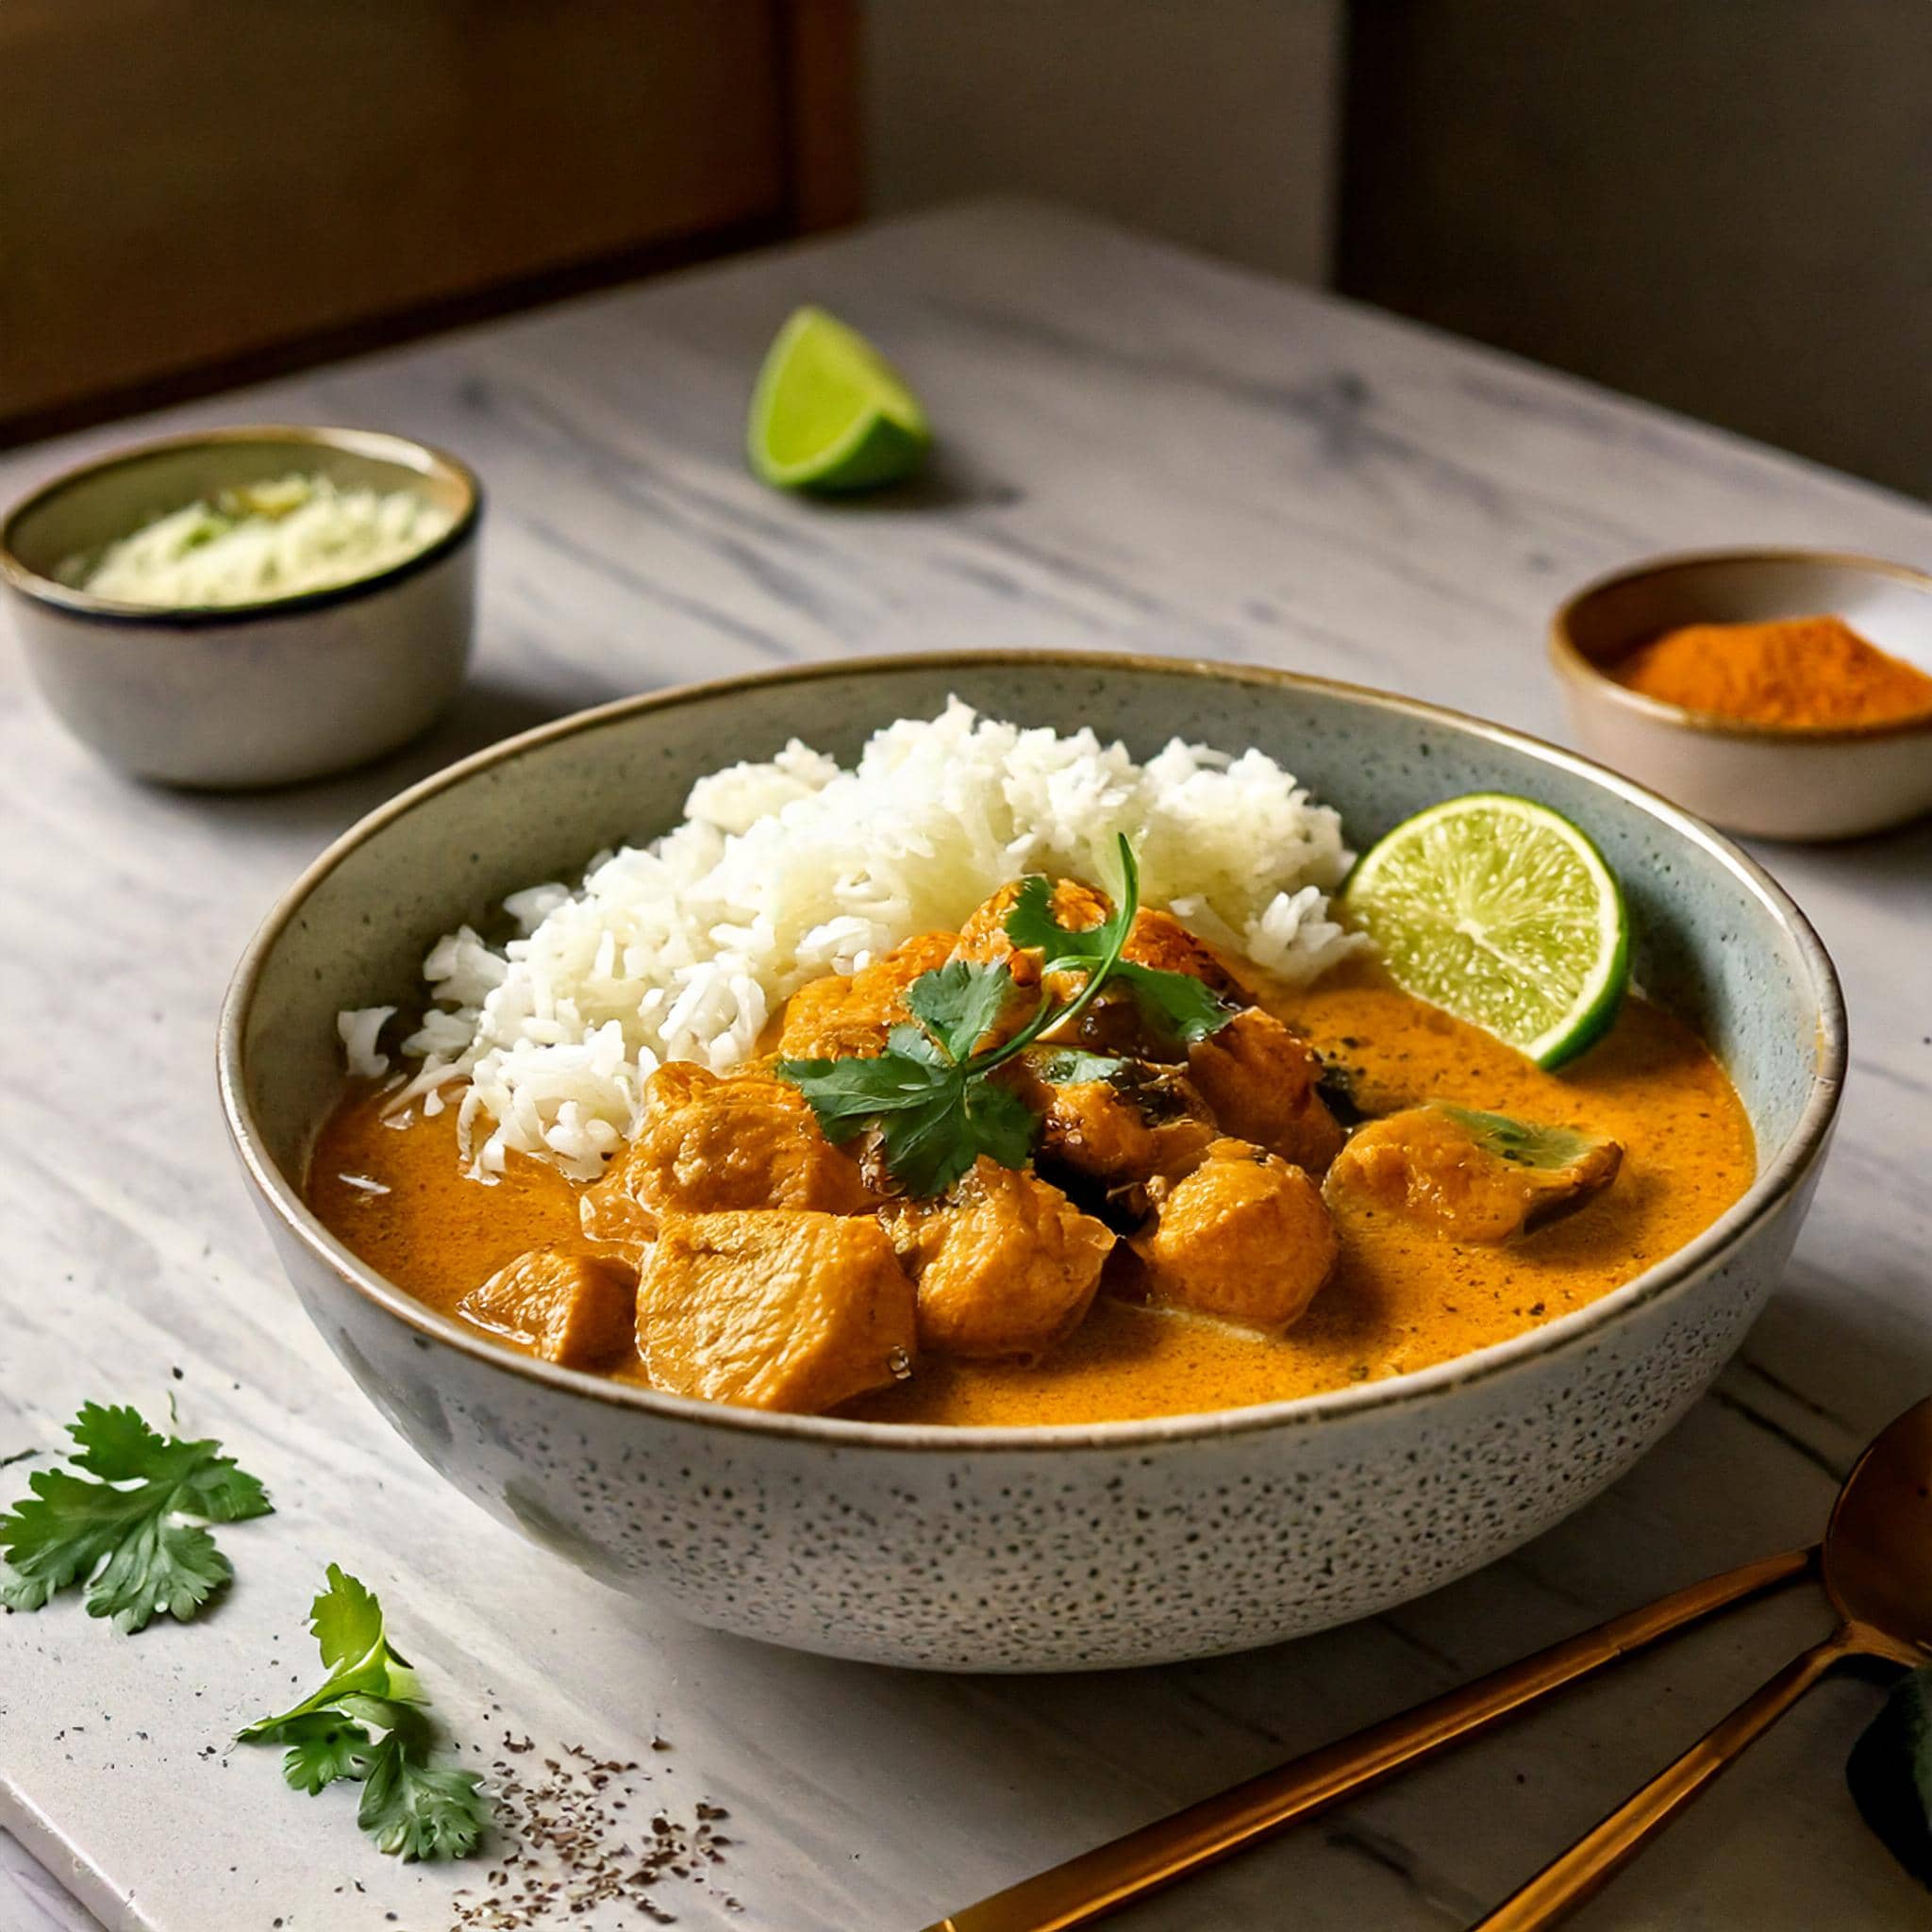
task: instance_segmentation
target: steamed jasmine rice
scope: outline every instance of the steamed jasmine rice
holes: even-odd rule
[[[1336,811],[1314,802],[1276,762],[1253,749],[1237,757],[1176,740],[1144,765],[1087,729],[1068,736],[982,718],[957,698],[935,720],[902,720],[874,734],[850,771],[795,740],[772,762],[736,764],[697,782],[681,824],[649,844],[598,856],[579,885],[537,884],[504,902],[518,936],[494,945],[467,926],[441,938],[424,961],[428,1008],[399,1051],[417,1067],[398,1081],[391,1110],[457,1105],[462,1156],[481,1179],[499,1174],[514,1151],[589,1180],[640,1124],[644,1081],[663,1060],[691,1060],[723,1074],[753,1057],[768,1021],[797,987],[828,972],[851,973],[919,931],[956,926],[1000,886],[1033,871],[1111,881],[1117,834],[1128,836],[1140,859],[1144,904],[1167,907],[1203,937],[1240,951],[1292,986],[1307,983],[1361,942],[1329,917],[1329,898],[1352,862]],[[343,1013],[340,1027],[351,1071],[374,1078],[391,1070],[376,1040],[391,1008]]]
[[[413,490],[341,489],[325,476],[293,475],[225,491],[171,512],[110,545],[95,558],[71,558],[58,573],[63,581],[108,599],[152,608],[226,607],[285,597],[346,584],[388,569],[428,547],[452,528],[454,515]]]

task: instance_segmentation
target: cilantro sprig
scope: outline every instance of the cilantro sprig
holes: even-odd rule
[[[877,1130],[888,1168],[898,1185],[918,1197],[944,1193],[984,1155],[1011,1169],[1025,1165],[1040,1133],[1040,1120],[1019,1096],[988,1077],[1051,1029],[1070,1027],[1112,979],[1125,983],[1152,1022],[1183,1041],[1205,1038],[1228,1021],[1233,1011],[1199,980],[1126,962],[1122,957],[1139,908],[1139,872],[1131,846],[1124,835],[1118,841],[1123,882],[1115,911],[1094,927],[1074,931],[1062,926],[1053,913],[1050,882],[1039,874],[1023,880],[1004,927],[1014,947],[1041,951],[1043,974],[1078,970],[1085,981],[1073,1000],[1058,1004],[1046,992],[1025,1024],[997,1046],[979,1051],[1015,988],[1008,964],[954,960],[913,980],[904,998],[913,1021],[891,1028],[885,1051],[876,1057],[780,1060],[774,1071],[802,1091],[827,1139],[841,1143],[868,1129]]]
[[[1091,928],[1071,930],[1061,925],[1053,912],[1050,883],[1038,874],[1024,880],[1005,931],[1016,946],[1040,950],[1044,956],[1043,973],[1082,969],[1093,975],[1089,984],[1110,980],[1129,991],[1150,1027],[1188,1045],[1212,1035],[1228,1023],[1236,1009],[1203,981],[1190,974],[1154,968],[1121,958],[1111,932],[1114,920]],[[1120,841],[1124,863],[1132,869],[1132,854],[1124,836]],[[1138,874],[1129,870],[1135,908],[1138,904]],[[1133,921],[1131,908],[1125,922],[1130,930]]]
[[[63,1589],[82,1585],[88,1613],[108,1619],[125,1634],[140,1631],[158,1614],[192,1621],[234,1574],[204,1524],[234,1522],[272,1512],[267,1491],[211,1439],[192,1441],[159,1435],[133,1407],[85,1404],[68,1431],[77,1445],[67,1467],[36,1471],[27,1479],[31,1494],[0,1518],[0,1600],[11,1610],[38,1611]]]
[[[408,1860],[463,1857],[475,1849],[490,1814],[479,1774],[431,1761],[437,1732],[425,1708],[428,1700],[415,1671],[389,1641],[379,1599],[358,1580],[330,1564],[326,1588],[312,1604],[310,1624],[329,1675],[317,1690],[279,1715],[256,1721],[237,1734],[238,1741],[284,1743],[283,1775],[291,1788],[314,1795],[339,1780],[361,1783],[358,1823],[382,1851]]]

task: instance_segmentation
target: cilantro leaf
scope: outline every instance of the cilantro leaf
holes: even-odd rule
[[[283,1713],[253,1723],[236,1735],[242,1742],[281,1737],[289,1723],[320,1710],[347,1707],[349,1699],[360,1697],[395,1705],[425,1702],[416,1672],[388,1643],[379,1601],[357,1579],[331,1563],[326,1572],[328,1588],[313,1600],[309,1623],[330,1674],[324,1685]]]
[[[368,1765],[358,1817],[359,1826],[373,1837],[379,1851],[408,1860],[464,1857],[475,1849],[490,1813],[478,1773],[429,1765],[408,1750],[393,1732],[376,1746]]]
[[[1568,1127],[1540,1125],[1505,1115],[1435,1102],[1435,1109],[1462,1126],[1479,1145],[1501,1159],[1533,1169],[1553,1170],[1574,1165],[1601,1143],[1599,1139]]]
[[[907,990],[904,1002],[929,1036],[940,1044],[954,1063],[966,1061],[997,1020],[1014,983],[1008,966],[957,959],[920,975]]]
[[[197,1460],[196,1452],[207,1445],[162,1438],[131,1406],[104,1407],[91,1402],[84,1405],[67,1430],[80,1447],[69,1457],[75,1465],[108,1481],[163,1479],[184,1471]]]
[[[1040,1121],[1019,1096],[988,1077],[1052,1027],[1070,1027],[1110,979],[1123,974],[1163,1029],[1191,1041],[1217,1030],[1232,1013],[1211,990],[1187,975],[1130,965],[1120,958],[1139,908],[1139,870],[1124,836],[1119,841],[1123,883],[1119,908],[1097,926],[1076,933],[1061,927],[1053,914],[1050,885],[1042,875],[1022,880],[1005,924],[1014,946],[1041,950],[1047,972],[1077,967],[1086,981],[1073,1000],[1058,1006],[1045,993],[1029,1020],[998,1046],[979,1050],[1013,990],[1009,966],[957,959],[919,976],[907,990],[906,1004],[917,1023],[891,1026],[884,1053],[868,1058],[779,1060],[774,1072],[804,1093],[827,1139],[841,1143],[868,1127],[877,1133],[887,1167],[897,1185],[916,1196],[944,1193],[983,1156],[1012,1169],[1025,1165],[1040,1133]],[[1111,1069],[1123,1063],[1079,1055],[1079,1061]]]
[[[981,1079],[969,1083],[962,1105],[975,1149],[1007,1168],[1020,1169],[1030,1158],[1041,1131],[1041,1119],[1013,1091],[993,1082]]]
[[[1005,933],[1016,948],[1040,951],[1045,958],[1048,971],[1061,965],[1076,966],[1101,958],[1108,949],[1114,927],[1120,924],[1119,908],[1099,925],[1074,930],[1062,926],[1052,908],[1052,881],[1043,874],[1029,874],[1020,881],[1016,897],[1004,923]]]
[[[1091,972],[1115,955],[1107,977],[1129,990],[1147,1023],[1170,1038],[1191,1044],[1212,1035],[1227,1024],[1238,1009],[1206,983],[1187,974],[1154,968],[1117,957],[1131,930],[1138,905],[1138,873],[1131,870],[1131,854],[1123,840],[1123,857],[1129,882],[1120,907],[1107,921],[1087,929],[1063,927],[1053,911],[1050,881],[1037,874],[1024,880],[1006,923],[1006,933],[1015,945],[1042,952],[1045,971],[1084,970]]]
[[[1152,968],[1124,959],[1117,965],[1113,977],[1128,989],[1143,1017],[1156,1030],[1189,1045],[1210,1037],[1228,1024],[1239,1009],[1209,986],[1190,974]]]
[[[371,1655],[385,1640],[384,1622],[378,1599],[357,1579],[331,1563],[325,1572],[328,1588],[315,1598],[310,1608],[310,1628],[316,1639],[325,1665],[337,1672]]]
[[[858,1058],[779,1060],[774,1074],[798,1088],[809,1103],[827,1140],[841,1143],[883,1116],[908,1109],[923,1109],[948,1096],[958,1077],[954,1070],[913,1056],[898,1043],[881,1057]]]
[[[232,1574],[232,1568],[205,1529],[175,1521],[180,1516],[227,1523],[270,1512],[272,1507],[262,1484],[220,1453],[219,1442],[162,1437],[131,1407],[86,1404],[68,1429],[78,1446],[69,1457],[75,1469],[41,1470],[28,1477],[29,1495],[0,1520],[0,1602],[16,1610],[38,1610],[61,1590],[80,1583],[89,1614],[111,1619],[124,1635],[141,1630],[158,1613],[191,1621]]]
[[[1054,1049],[1036,1063],[1040,1078],[1055,1085],[1075,1085],[1100,1082],[1114,1083],[1128,1074],[1129,1062],[1122,1058],[1092,1053],[1080,1049]]]
[[[979,1151],[966,1106],[967,1081],[957,1071],[928,1104],[919,1109],[882,1116],[877,1126],[888,1168],[900,1186],[916,1196],[932,1196],[944,1193],[972,1167]]]
[[[253,1723],[236,1734],[238,1740],[284,1742],[283,1776],[291,1788],[314,1795],[338,1780],[362,1783],[358,1821],[382,1852],[410,1859],[466,1857],[476,1848],[491,1811],[477,1774],[431,1761],[437,1735],[418,1675],[389,1641],[380,1602],[359,1580],[330,1564],[326,1588],[311,1605],[310,1624],[329,1675],[322,1688],[286,1712]]]
[[[283,1777],[291,1788],[313,1795],[339,1779],[359,1780],[365,1776],[375,1746],[369,1730],[332,1712],[321,1711],[290,1721],[283,1728],[283,1739],[290,1746],[283,1758]]]

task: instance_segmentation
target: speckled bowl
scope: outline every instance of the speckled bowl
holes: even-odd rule
[[[261,1211],[308,1314],[374,1403],[437,1470],[493,1515],[612,1584],[699,1621],[791,1646],[910,1666],[1021,1671],[1144,1663],[1257,1646],[1378,1611],[1493,1559],[1577,1507],[1632,1464],[1707,1387],[1774,1289],[1806,1210],[1833,1124],[1845,1060],[1844,1018],[1833,969],[1803,916],[1759,869],[1700,823],[1566,752],[1411,701],[1260,670],[1041,652],[853,662],[672,691],[613,705],[508,741],[408,791],[336,842],[278,904],[241,963],[222,1020],[219,1077],[229,1124]],[[1637,970],[1646,988],[1702,1027],[1736,1078],[1759,1139],[1760,1175],[1744,1199],[1682,1252],[1592,1306],[1462,1359],[1320,1397],[1197,1416],[1088,1426],[952,1430],[760,1414],[661,1395],[518,1357],[433,1314],[356,1259],[304,1208],[298,1188],[310,1138],[340,1088],[337,1009],[408,996],[426,944],[527,882],[569,874],[598,847],[675,824],[692,779],[727,760],[771,756],[792,735],[848,758],[870,730],[900,715],[932,714],[953,691],[998,716],[1122,736],[1143,758],[1176,731],[1229,748],[1260,746],[1342,809],[1358,846],[1421,806],[1475,787],[1531,792],[1583,824],[1622,874],[1641,934]]]
[[[137,776],[193,789],[244,789],[300,782],[369,761],[425,731],[460,689],[471,647],[482,491],[473,474],[451,456],[398,436],[358,430],[270,425],[203,431],[142,443],[54,477],[12,508],[0,525],[0,572],[27,663],[47,703],[73,733],[113,764]],[[161,514],[235,488],[295,474],[321,475],[346,488],[414,489],[455,518],[442,537],[401,561],[338,586],[232,607],[160,608],[107,599],[59,580],[66,560],[92,555]]]

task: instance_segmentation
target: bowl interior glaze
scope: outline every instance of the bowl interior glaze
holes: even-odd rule
[[[1615,1313],[1616,1305],[1667,1286],[1774,1205],[1817,1155],[1834,1112],[1844,1051],[1842,1011],[1831,965],[1801,916],[1758,869],[1707,827],[1630,784],[1552,747],[1414,702],[1282,674],[1157,659],[1019,654],[976,654],[834,665],[625,701],[511,741],[406,792],[327,852],[270,919],[239,973],[223,1025],[229,1109],[245,1157],[281,1217],[337,1271],[421,1331],[472,1350],[476,1341],[361,1268],[300,1207],[299,1185],[311,1135],[341,1090],[338,1008],[410,1000],[428,944],[463,921],[490,928],[506,893],[546,878],[575,881],[598,848],[657,834],[676,822],[692,781],[726,762],[769,758],[793,737],[848,761],[872,730],[900,716],[932,715],[955,693],[992,716],[1120,738],[1143,759],[1176,734],[1232,751],[1258,747],[1341,811],[1357,851],[1411,811],[1466,790],[1503,789],[1533,795],[1581,824],[1623,877],[1637,932],[1635,977],[1647,991],[1699,1027],[1732,1074],[1757,1130],[1760,1174],[1749,1196],[1688,1250],[1600,1303],[1483,1354],[1503,1359]],[[1419,1381],[1465,1374],[1474,1357],[1356,1390],[1274,1407],[1320,1411],[1372,1403]],[[512,1357],[522,1372],[613,1401],[688,1412],[690,1405]],[[854,1438],[920,1433],[842,1421],[732,1414],[734,1424]],[[1095,1431],[1172,1433],[1180,1423],[1100,1424]],[[977,1430],[945,1437],[1042,1437],[1064,1432]]]

